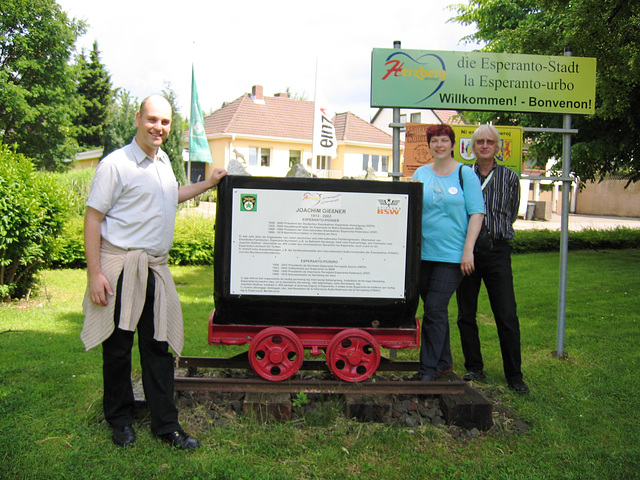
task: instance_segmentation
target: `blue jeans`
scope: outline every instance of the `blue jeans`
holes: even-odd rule
[[[421,336],[420,365],[419,373],[423,376],[435,376],[438,371],[450,367],[453,363],[450,345],[450,332],[448,314],[448,304],[463,277],[459,264],[429,261],[422,261],[420,272],[420,295],[423,301],[424,312]]]

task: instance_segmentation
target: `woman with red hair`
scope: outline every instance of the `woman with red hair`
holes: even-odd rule
[[[463,277],[474,271],[473,249],[484,218],[484,199],[478,178],[470,168],[462,165],[453,158],[453,149],[455,145],[455,134],[449,124],[430,125],[425,132],[434,162],[416,169],[413,179],[422,182],[424,186],[420,280],[420,294],[424,306],[420,358],[420,376],[422,381],[432,381],[440,372],[450,369],[453,363],[450,346],[450,336],[448,316],[448,303]]]

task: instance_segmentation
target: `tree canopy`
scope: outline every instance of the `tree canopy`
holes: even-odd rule
[[[73,66],[69,63],[77,37],[84,31],[84,23],[70,19],[54,0],[3,0],[0,4],[0,141],[6,144],[15,144],[18,152],[30,156],[38,166],[54,170],[61,160],[72,157],[77,149],[75,130],[73,121],[80,107],[79,98],[76,94],[75,72]]]
[[[572,137],[571,168],[584,180],[597,180],[611,174],[621,175],[633,182],[640,180],[640,2],[621,0],[472,0],[468,3],[451,6],[458,14],[452,21],[477,27],[477,31],[462,40],[485,43],[484,51],[547,55],[562,55],[568,47],[574,56],[597,58],[596,98],[596,113],[590,116],[576,115],[572,116],[572,126],[580,131]],[[464,115],[476,120],[535,127],[562,127],[562,115],[528,114],[515,114],[503,112],[487,113],[469,113]],[[532,134],[532,154],[542,161],[554,156],[561,159],[561,139],[558,134]]]
[[[115,100],[110,107],[109,118],[110,120],[105,127],[103,139],[103,156],[105,156],[113,151],[130,143],[136,134],[135,118],[138,107],[138,102],[137,98],[132,97],[129,91],[122,89],[118,89]]]

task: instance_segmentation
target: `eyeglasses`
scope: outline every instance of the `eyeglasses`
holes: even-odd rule
[[[488,139],[476,139],[475,142],[478,145],[483,145],[492,146],[496,144],[497,143],[496,140]]]

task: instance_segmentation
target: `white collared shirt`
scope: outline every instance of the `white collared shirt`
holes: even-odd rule
[[[115,246],[125,249],[141,249],[151,255],[160,256],[168,253],[173,243],[174,228],[178,197],[178,185],[167,155],[159,149],[154,162],[138,145],[134,139],[131,144],[113,152],[100,161],[93,177],[87,205],[105,214],[101,227],[101,236]]]

